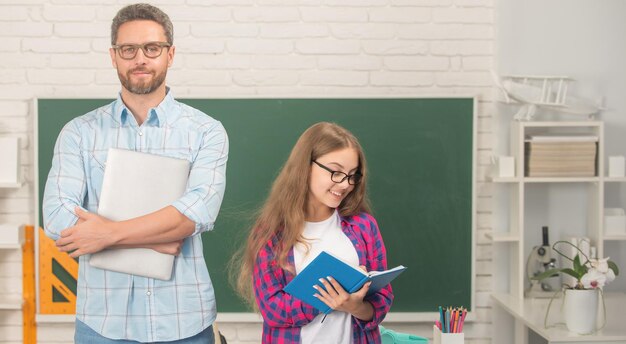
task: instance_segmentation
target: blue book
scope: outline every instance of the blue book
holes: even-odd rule
[[[367,281],[372,281],[367,295],[371,295],[387,285],[396,277],[404,271],[406,267],[400,266],[384,271],[371,271],[367,273],[357,267],[354,267],[333,256],[325,251],[323,251],[283,289],[284,291],[297,298],[315,307],[325,314],[329,313],[333,310],[320,300],[313,296],[317,292],[312,286],[317,285],[324,288],[319,279],[329,276],[333,277],[347,292],[352,293],[359,290]]]

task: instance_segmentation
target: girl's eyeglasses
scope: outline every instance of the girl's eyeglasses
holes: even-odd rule
[[[331,180],[335,183],[341,183],[347,179],[350,185],[356,185],[361,181],[362,175],[361,173],[357,172],[351,175],[345,173],[340,171],[335,171],[324,165],[320,163],[313,159],[312,162],[327,171],[331,173]]]

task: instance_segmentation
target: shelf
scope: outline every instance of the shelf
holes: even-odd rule
[[[601,178],[597,177],[524,177],[522,180],[527,183],[582,183],[599,182]]]
[[[527,287],[526,266],[531,245],[528,241],[530,237],[529,229],[544,224],[557,227],[557,232],[549,234],[552,238],[567,235],[586,236],[592,238],[598,251],[607,256],[605,247],[619,245],[619,250],[626,241],[626,233],[615,231],[613,235],[604,235],[603,209],[607,200],[605,190],[622,186],[615,183],[626,183],[626,177],[607,177],[604,144],[604,123],[600,121],[546,122],[514,122],[511,126],[508,156],[513,156],[516,162],[515,177],[492,177],[491,182],[501,184],[494,193],[494,203],[499,205],[494,212],[494,231],[484,235],[492,240],[494,269],[493,275],[494,289],[501,292],[492,294],[494,316],[494,343],[509,342],[512,331],[516,343],[528,340],[528,328],[550,343],[584,344],[594,342],[605,344],[612,343],[626,344],[626,340],[621,311],[626,309],[626,293],[605,294],[608,321],[605,328],[592,336],[582,336],[569,332],[565,327],[561,309],[563,298],[553,300],[548,318],[548,328],[543,324],[550,298],[524,298],[524,291]],[[595,161],[596,168],[594,177],[591,168],[587,176],[575,176],[581,173],[555,173],[550,177],[531,177],[524,175],[528,169],[526,156],[528,152],[525,140],[530,135],[564,135],[592,135],[598,138]],[[571,201],[577,211],[570,213],[568,204],[570,192],[576,195]],[[588,222],[581,229],[568,227],[570,223],[584,222]],[[624,208],[624,203],[621,199],[611,206]],[[576,151],[571,151],[573,157]]]
[[[0,295],[0,309],[5,310],[18,310],[22,308],[22,305],[23,301],[19,296],[9,295]]]
[[[519,124],[526,128],[539,127],[553,127],[557,128],[570,127],[600,127],[602,123],[601,121],[532,121],[530,122],[519,122]]]
[[[0,188],[18,188],[22,187],[23,183],[19,182],[20,183],[12,182],[0,182]]]
[[[605,177],[604,180],[606,182],[626,182],[626,177]]]
[[[520,178],[516,177],[491,177],[491,181],[494,183],[515,183],[520,182]]]
[[[35,318],[36,324],[56,324],[71,323],[75,323],[76,318],[75,314],[68,315],[64,314],[36,314]]]
[[[21,249],[22,246],[20,244],[6,243],[0,243],[0,249]]]
[[[592,336],[576,334],[568,331],[564,325],[553,326],[546,329],[544,325],[544,319],[550,299],[528,298],[520,299],[506,293],[493,293],[492,298],[496,304],[504,309],[515,318],[521,321],[528,327],[551,343],[579,343],[581,344],[593,342],[604,343],[623,343],[626,339],[626,333],[623,329],[623,319],[622,310],[626,308],[626,293],[605,293],[605,300],[607,320],[606,326]],[[562,298],[553,301],[548,318],[548,325],[552,325],[565,322],[560,310],[563,301]]]
[[[516,177],[491,177],[491,182],[496,183],[516,183],[520,182],[531,183],[591,183],[600,181],[600,177],[524,177],[520,178]],[[609,179],[605,178],[604,181],[615,182],[626,182],[626,178],[613,178]]]
[[[621,234],[623,235],[605,235],[603,239],[607,241],[626,241],[626,234]]]
[[[484,235],[490,239],[494,242],[516,242],[520,240],[520,239],[519,235],[515,234],[507,233],[488,233]]]

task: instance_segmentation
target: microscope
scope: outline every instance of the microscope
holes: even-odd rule
[[[557,275],[548,278],[541,281],[531,279],[531,278],[556,267],[556,259],[552,257],[551,247],[549,243],[548,230],[548,226],[542,226],[542,237],[543,241],[541,246],[534,246],[527,260],[527,276],[530,282],[530,286],[525,291],[525,297],[542,298],[548,298],[553,297],[554,293],[558,290],[558,285],[559,279]]]

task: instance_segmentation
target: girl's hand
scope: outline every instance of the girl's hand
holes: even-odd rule
[[[332,309],[349,313],[358,318],[365,321],[371,320],[373,316],[373,306],[368,302],[363,300],[367,293],[371,284],[371,281],[366,283],[357,291],[351,294],[345,291],[337,281],[329,276],[325,279],[323,278],[319,280],[324,287],[323,289],[317,285],[314,286],[318,293],[314,295]]]

